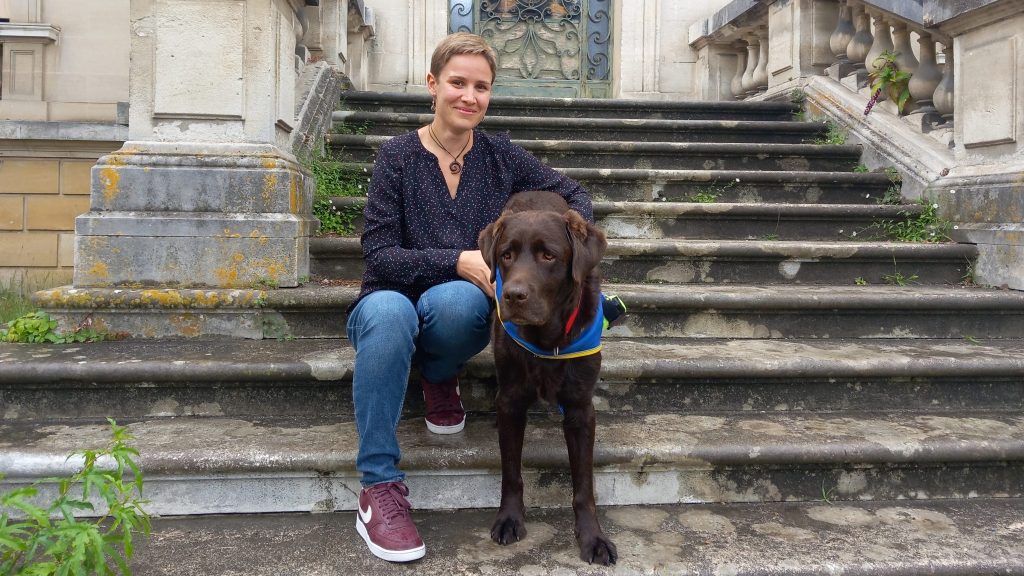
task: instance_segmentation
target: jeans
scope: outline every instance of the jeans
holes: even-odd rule
[[[427,290],[414,305],[406,296],[394,291],[377,291],[365,296],[351,312],[347,325],[348,337],[356,351],[353,385],[353,397],[359,444],[356,466],[364,487],[380,483],[405,480],[398,467],[401,455],[397,439],[397,428],[401,417],[411,366],[415,362],[427,382],[438,383],[456,376],[466,361],[486,347],[489,340],[491,301],[478,287],[466,281],[456,280],[435,286]]]

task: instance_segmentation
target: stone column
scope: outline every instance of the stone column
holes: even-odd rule
[[[853,24],[851,8],[845,0],[841,0],[839,13],[836,27],[830,38],[830,48],[835,58],[835,62],[829,69],[828,74],[833,80],[838,80],[853,71],[853,67],[847,55],[847,48],[856,32]]]
[[[855,91],[867,84],[867,74],[865,61],[873,43],[874,39],[870,31],[870,19],[863,5],[857,4],[853,6],[856,33],[847,47],[847,55],[853,66],[853,71],[844,78],[844,82]]]
[[[747,45],[746,49],[747,53],[745,69],[741,81],[742,93],[745,98],[756,94],[756,85],[754,81],[754,76],[760,51],[758,36],[750,34],[745,39]]]
[[[762,93],[767,90],[769,83],[768,66],[769,48],[768,31],[763,28],[757,32],[759,43],[759,51],[757,65],[754,71],[752,80],[754,85],[754,90],[758,93]]]
[[[744,99],[744,89],[742,84],[744,73],[748,65],[747,50],[740,45],[736,47],[736,69],[730,84],[730,88],[733,99],[740,100]]]
[[[869,72],[876,72],[880,67],[880,62],[876,62],[879,57],[885,52],[893,52],[894,46],[889,25],[882,14],[879,14],[874,17],[874,40],[870,49],[865,58],[865,66]]]
[[[100,159],[92,171],[91,211],[77,219],[75,287],[233,288],[266,286],[295,287],[308,273],[308,237],[318,224],[310,214],[313,180],[287,149],[290,132],[295,124],[296,31],[305,0],[131,0],[130,139],[117,151]]]
[[[933,94],[933,100],[937,113],[940,114],[944,122],[944,127],[953,128],[954,114],[955,111],[954,54],[952,42],[944,48],[945,63],[943,70],[943,76],[941,81],[936,88]]]
[[[933,95],[942,78],[942,73],[936,62],[936,55],[935,42],[929,33],[923,32],[918,39],[920,50],[920,61],[909,82],[909,87],[911,94],[911,100],[917,104],[917,110],[910,115],[915,125],[920,125],[923,131],[941,119],[933,104]]]

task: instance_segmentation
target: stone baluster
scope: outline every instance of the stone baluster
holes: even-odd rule
[[[736,68],[735,73],[731,81],[730,86],[733,99],[742,100],[744,97],[744,91],[742,83],[746,67],[748,62],[746,49],[741,45],[737,45],[736,50]]]
[[[836,81],[853,70],[847,54],[847,48],[855,33],[851,9],[846,0],[840,0],[839,15],[836,28],[830,37],[830,48],[837,61],[829,69],[828,75]]]
[[[868,72],[875,72],[880,68],[882,63],[878,58],[885,52],[893,52],[894,46],[889,25],[882,13],[874,16],[874,40],[865,58],[865,65]]]
[[[754,82],[754,72],[757,65],[760,44],[756,35],[749,35],[745,40],[747,44],[747,54],[745,70],[741,81],[742,93],[745,98],[756,93],[756,85]]]
[[[855,33],[850,43],[847,47],[847,56],[858,72],[865,70],[866,68],[865,62],[874,40],[870,30],[870,18],[863,5],[854,5],[853,9],[855,25]]]
[[[933,94],[933,100],[935,109],[945,122],[944,127],[953,127],[955,101],[954,82],[954,65],[953,46],[950,44],[944,46],[945,61],[942,79],[936,88]]]
[[[920,61],[909,83],[911,98],[917,105],[917,112],[923,115],[922,120],[922,127],[928,126],[938,121],[939,117],[933,103],[933,95],[942,79],[942,73],[936,62],[936,43],[928,32],[922,32],[918,40],[920,47]]]
[[[894,25],[894,49],[897,55],[896,59],[899,69],[913,74],[919,66],[919,62],[915,56],[912,47],[910,37],[910,31],[908,27],[905,23],[899,22]]]
[[[765,92],[769,85],[769,75],[767,70],[769,50],[768,39],[768,32],[766,28],[762,28],[757,33],[759,40],[759,48],[758,61],[753,76],[753,80],[756,92],[761,93]]]

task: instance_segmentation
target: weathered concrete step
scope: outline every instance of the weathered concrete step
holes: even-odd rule
[[[480,126],[484,131],[509,133],[512,138],[522,139],[569,140],[622,140],[642,142],[724,142],[805,143],[821,137],[827,128],[820,123],[784,121],[684,120],[599,118],[516,117],[515,116],[487,116]],[[434,114],[378,112],[336,111],[333,115],[335,133],[328,135],[329,140],[358,128],[360,132],[392,136],[409,132],[430,123]]]
[[[786,171],[848,171],[855,167],[861,155],[861,147],[856,145],[708,143],[535,140],[512,140],[548,165],[567,168],[650,169],[757,170]],[[370,135],[333,135],[330,139],[332,147],[344,154],[346,160],[354,162],[369,162],[373,160],[379,147],[391,137]],[[467,162],[473,162],[470,154]]]
[[[688,202],[697,194],[707,197],[713,196],[716,203],[849,204],[862,204],[877,205],[892,184],[886,174],[844,172],[700,170],[607,169],[601,168],[556,168],[560,172],[582,183],[595,199],[613,201],[665,201]],[[372,170],[372,164],[353,164],[355,170]]]
[[[138,576],[223,574],[243,572],[252,576],[277,576],[281,574],[330,574],[451,576],[457,574],[561,576],[648,575],[700,576],[717,575],[756,576],[843,574],[862,576],[891,576],[1024,574],[1024,501],[1017,499],[980,499],[958,500],[736,504],[695,504],[615,507],[599,504],[600,523],[616,544],[619,557],[614,569],[580,562],[573,534],[573,516],[570,510],[530,508],[527,512],[527,538],[511,546],[497,546],[488,537],[495,509],[448,511],[413,510],[413,517],[428,550],[425,558],[407,567],[386,563],[370,555],[354,530],[354,514],[292,514],[163,518],[153,521],[153,537],[139,540],[132,570]]]
[[[594,399],[599,412],[652,413],[670,407],[708,413],[731,411],[815,413],[876,409],[881,406],[908,411],[954,412],[968,409],[1020,413],[1024,408],[1024,340],[833,339],[829,340],[734,340],[607,337],[604,346],[601,379]],[[0,345],[0,416],[7,421],[101,421],[107,416],[132,419],[191,416],[260,418],[287,417],[326,420],[351,417],[352,350],[344,339],[266,340],[135,340],[74,346]],[[493,412],[495,393],[493,358],[489,348],[469,362],[461,379],[463,402],[472,413]],[[422,398],[415,373],[406,398],[407,417],[422,415]],[[331,307],[310,310],[323,315],[331,314]]]
[[[921,243],[790,241],[758,240],[724,240],[712,241],[663,239],[651,240],[611,239],[601,269],[605,281],[622,283],[641,282],[685,284],[851,284],[859,277],[871,284],[897,283],[901,281],[910,284],[959,283],[968,274],[970,262],[977,255],[974,245]],[[323,277],[356,280],[362,277],[364,266],[358,238],[325,238],[310,239],[310,273]]]
[[[800,110],[799,106],[789,103],[761,102],[695,102],[673,101],[646,101],[627,99],[584,99],[533,97],[516,97],[494,96],[490,101],[487,116],[534,116],[580,118],[652,118],[696,120],[791,120],[794,114]],[[343,92],[340,109],[423,114],[429,112],[431,98],[426,94],[368,92]]]
[[[877,224],[881,220],[905,221],[907,215],[918,215],[923,208],[919,205],[902,206],[853,204],[848,205],[796,204],[724,203],[660,202],[618,202],[594,201],[593,206],[595,221],[606,233],[609,238],[634,239],[714,239],[835,240],[885,238]],[[338,210],[361,210],[366,201],[365,197],[340,197],[332,200]],[[365,224],[360,214],[353,219],[353,235],[360,234]]]
[[[688,502],[758,502],[897,499],[1024,496],[1024,415],[1002,413],[873,412],[838,414],[705,414],[687,410],[687,414],[665,413],[642,415],[603,414],[598,418],[594,451],[595,483],[601,502],[608,505],[665,504]],[[186,514],[353,510],[359,480],[355,467],[357,436],[352,420],[202,418],[150,419],[127,424],[139,453],[151,510],[159,514]],[[428,432],[421,418],[403,419],[398,426],[403,466],[419,507],[434,509],[493,507],[499,502],[500,458],[493,415],[469,417],[464,432],[443,437]],[[109,427],[101,424],[54,424],[0,422],[0,472],[9,486],[54,476],[75,466],[67,456],[77,449],[102,447],[109,439]],[[529,419],[523,461],[528,506],[567,506],[570,481],[560,415],[555,412]]]
[[[979,288],[918,286],[709,286],[681,290],[678,286],[606,285],[605,292],[618,294],[629,307],[629,313],[621,325],[613,328],[609,335],[632,337],[792,338],[929,338],[976,339],[981,333],[987,338],[1024,338],[1024,293]]]

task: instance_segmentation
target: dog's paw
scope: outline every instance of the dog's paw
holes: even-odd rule
[[[596,536],[580,541],[580,555],[581,559],[591,564],[596,563],[606,566],[615,564],[618,556],[616,547],[603,533]]]
[[[527,532],[524,519],[521,515],[514,515],[500,513],[492,526],[491,533],[492,540],[501,545],[506,545],[514,543],[526,537]]]

